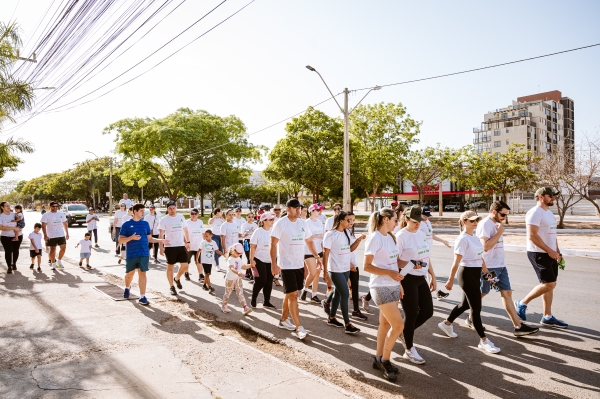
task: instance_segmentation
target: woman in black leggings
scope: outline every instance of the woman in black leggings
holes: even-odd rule
[[[17,227],[15,220],[15,213],[11,211],[10,204],[7,202],[0,202],[0,209],[2,212],[0,215],[0,229],[1,233],[0,237],[0,241],[4,249],[5,255],[5,260],[7,267],[7,274],[11,274],[13,270],[17,269],[16,265],[19,255],[19,251],[23,238],[21,228]],[[16,233],[18,236],[18,241],[13,241]]]
[[[467,310],[471,308],[471,319],[480,339],[478,347],[490,353],[497,353],[501,351],[486,337],[481,318],[481,311],[482,305],[480,283],[482,272],[487,275],[488,271],[482,256],[484,251],[483,246],[478,237],[474,235],[477,225],[482,218],[472,211],[467,211],[460,215],[459,225],[461,232],[454,246],[454,261],[445,288],[450,291],[453,287],[454,277],[458,276],[458,284],[463,290],[463,297],[461,303],[454,307],[447,319],[438,324],[439,328],[447,335],[452,338],[458,337],[453,331],[452,322]]]
[[[263,307],[272,308],[276,307],[270,303],[273,282],[273,276],[271,267],[270,248],[270,230],[274,223],[274,214],[270,212],[265,212],[260,217],[259,228],[254,231],[250,239],[250,254],[251,264],[258,272],[258,276],[254,276],[254,283],[251,301],[251,307],[256,307],[256,301],[261,289],[263,292]]]

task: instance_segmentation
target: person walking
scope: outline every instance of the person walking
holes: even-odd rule
[[[125,204],[125,209],[129,209],[133,206],[133,202],[128,198],[128,194],[127,193],[123,193],[123,196],[121,200],[119,200],[119,205]]]
[[[310,288],[311,290],[311,301],[320,305],[321,301],[318,297],[318,291],[320,270],[317,266],[316,260],[307,245],[305,245],[304,262],[308,270],[308,274],[303,287],[301,295],[301,300],[305,301]],[[324,235],[323,223],[318,219],[319,215],[319,210],[318,205],[314,204],[309,207],[309,218],[305,220],[308,227],[312,238],[312,242],[317,250],[319,257],[323,257],[323,248],[322,244]]]
[[[224,253],[224,249],[222,245],[222,242],[220,234],[221,228],[225,221],[222,217],[222,212],[220,208],[216,208],[211,212],[211,216],[208,222],[209,228],[212,232],[212,240],[216,242],[219,250],[222,253]],[[217,271],[222,271],[219,264],[220,254],[215,252],[214,258]]]
[[[542,296],[543,316],[540,323],[545,326],[559,328],[569,328],[567,323],[554,317],[552,311],[553,293],[557,285],[558,265],[562,260],[556,233],[556,218],[549,208],[554,205],[554,199],[559,193],[554,191],[551,187],[543,187],[536,190],[535,197],[537,204],[526,213],[527,243],[527,256],[538,278],[539,283],[524,299],[515,301],[517,313],[521,320],[526,321],[526,312],[528,304],[534,299]]]
[[[339,203],[335,203],[333,206],[334,215],[330,217],[326,220],[324,228],[324,232],[326,232],[332,229],[333,227],[335,215],[337,215],[342,209],[342,205]]]
[[[90,207],[88,211],[89,211],[88,215],[86,216],[86,220],[87,230],[90,234],[91,237],[93,234],[94,240],[94,246],[95,248],[99,248],[98,241],[98,236],[97,223],[99,222],[99,218],[97,214],[95,214],[95,212],[94,208]]]
[[[474,233],[481,218],[473,211],[466,211],[461,214],[459,224],[461,232],[454,246],[454,260],[445,289],[452,291],[455,276],[459,277],[457,282],[463,291],[463,297],[461,303],[455,306],[447,319],[439,323],[438,327],[447,335],[452,338],[457,337],[452,325],[453,321],[467,310],[471,308],[471,319],[474,327],[480,337],[478,348],[482,349],[489,353],[499,353],[501,349],[497,347],[486,337],[481,318],[481,311],[482,305],[480,285],[481,273],[489,274],[483,257],[484,249],[482,244]]]
[[[122,224],[132,219],[133,217],[133,207],[129,207],[127,211],[127,214],[123,216],[120,220]],[[126,244],[124,244],[120,246],[120,252],[118,262],[118,264],[121,264],[124,258],[125,259],[126,258],[126,254],[127,250],[126,249]]]
[[[19,256],[19,252],[23,237],[22,229],[18,227],[15,218],[15,213],[11,211],[10,203],[4,201],[0,203],[0,209],[2,212],[0,215],[0,241],[4,249],[5,260],[7,267],[7,274],[12,274],[17,268],[16,264]],[[13,240],[17,237],[17,241]]]
[[[149,213],[144,216],[143,220],[147,222],[151,229],[152,238],[157,239],[159,238],[159,223],[161,218],[161,214],[156,211],[154,203],[149,206]],[[160,264],[160,260],[157,259],[159,248],[159,241],[154,240],[149,243],[149,250],[151,249],[153,250],[152,254],[151,254],[156,264]]]
[[[203,240],[204,230],[205,232],[203,221],[199,219],[199,210],[195,208],[190,211],[190,218],[186,221],[189,237],[189,241],[188,264],[193,263],[197,269],[200,277],[199,281],[202,282],[204,276],[201,264],[198,262],[197,253]],[[184,276],[187,281],[190,281],[190,276],[189,271],[185,271]]]
[[[483,258],[489,271],[495,273],[498,280],[494,285],[495,290],[500,292],[503,305],[514,326],[513,334],[518,337],[532,334],[538,332],[540,328],[534,328],[522,323],[517,314],[515,306],[512,299],[512,290],[508,270],[506,266],[503,242],[504,225],[502,224],[508,215],[510,210],[509,206],[505,203],[501,201],[494,201],[491,206],[489,215],[484,218],[477,226],[476,233],[482,244],[484,249]],[[485,279],[481,279],[481,294],[482,298],[490,292],[492,284]],[[473,324],[469,316],[464,322],[468,327],[473,328]]]
[[[275,216],[275,222],[277,222],[281,217],[281,215],[282,209],[280,204],[276,204],[273,208],[273,212]]]
[[[433,228],[429,218],[431,215],[429,206],[425,206],[422,210],[422,220],[419,227],[421,231],[425,234],[429,247],[430,253],[431,255],[433,248],[433,241],[437,241],[443,243],[446,247],[450,248],[450,245],[448,241],[439,237],[433,233]],[[436,290],[436,296],[438,300],[440,300],[449,296],[449,294],[441,290]],[[430,267],[434,267],[433,266],[430,258],[429,263]]]
[[[244,249],[244,253],[248,264],[251,264],[250,249],[250,239],[255,230],[258,228],[258,224],[254,221],[254,215],[250,210],[246,216],[246,220],[241,226],[240,231],[241,243]],[[246,270],[246,279],[253,281],[253,277],[251,268]]]
[[[90,269],[92,268],[89,263],[89,260],[91,256],[92,241],[91,240],[91,234],[89,231],[84,235],[84,239],[79,241],[79,243],[74,247],[76,248],[80,247],[80,257],[79,266],[82,267],[83,265],[84,258],[86,262],[86,268]]]
[[[221,245],[227,252],[234,244],[239,242],[240,236],[240,231],[238,225],[234,221],[234,215],[232,210],[226,210],[225,213],[225,222],[221,226],[220,233]]]
[[[43,237],[41,233],[42,227],[41,223],[35,223],[33,232],[30,233],[28,237],[30,240],[30,254],[31,262],[30,269],[34,270],[34,265],[36,258],[38,263],[37,271],[41,272],[42,245],[42,239]]]
[[[204,278],[202,279],[203,285],[203,290],[207,291],[211,294],[213,294],[215,290],[211,284],[211,278],[213,259],[217,253],[224,256],[224,253],[220,252],[218,245],[212,238],[212,233],[210,229],[206,229],[203,236],[204,240],[200,243],[197,255],[197,262],[199,261],[202,266]]]
[[[167,257],[167,266],[166,274],[170,287],[170,295],[178,295],[173,283],[177,284],[177,289],[183,289],[180,280],[182,275],[188,270],[189,235],[184,216],[177,214],[176,201],[169,201],[167,204],[167,210],[168,214],[161,219],[159,223],[159,237],[165,239],[160,241],[160,254]],[[173,271],[176,263],[181,264],[175,277]]]
[[[271,242],[270,255],[273,275],[281,273],[283,281],[284,293],[282,316],[278,326],[290,330],[295,330],[297,338],[303,341],[309,334],[300,323],[298,304],[298,292],[303,287],[304,273],[304,245],[307,245],[320,266],[321,260],[318,254],[306,221],[300,219],[300,202],[294,198],[287,201],[286,206],[287,215],[276,222],[270,232]],[[290,314],[294,324],[288,320]]]
[[[122,245],[119,244],[119,240],[120,230],[122,225],[123,219],[128,213],[127,209],[128,209],[125,203],[119,203],[119,210],[116,211],[113,218],[113,229],[112,233],[116,244],[116,251],[115,249],[116,257],[120,255]]]
[[[271,268],[270,247],[271,242],[270,237],[270,231],[274,223],[274,214],[270,212],[266,212],[261,215],[258,227],[252,234],[249,241],[250,247],[250,255],[249,257],[251,266],[259,273],[254,278],[254,283],[251,301],[251,307],[257,307],[256,301],[261,290],[263,291],[263,307],[274,309],[276,308],[270,301],[272,289],[272,284],[273,276]]]
[[[62,212],[58,211],[60,205],[54,201],[50,203],[50,211],[44,214],[41,219],[43,235],[45,241],[50,248],[49,256],[51,263],[51,269],[54,270],[57,268],[63,269],[62,259],[66,250],[66,242],[69,238],[68,225],[66,215]],[[56,247],[59,247],[58,260],[56,257]]]

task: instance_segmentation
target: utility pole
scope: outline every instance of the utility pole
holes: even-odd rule
[[[109,188],[109,194],[110,192],[109,198],[109,202],[110,214],[112,217],[113,213],[113,189],[112,185],[113,169],[113,159],[114,158],[110,157],[110,161]]]
[[[348,97],[349,93],[348,88],[344,88],[344,121],[343,152],[343,210],[347,212],[351,210],[350,180],[350,160],[349,137],[349,123],[348,119],[349,115],[348,102]]]

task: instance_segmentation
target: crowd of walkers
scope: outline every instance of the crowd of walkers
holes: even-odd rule
[[[416,331],[433,316],[433,296],[441,299],[449,295],[437,287],[436,275],[430,258],[433,241],[451,244],[433,234],[429,210],[416,206],[408,207],[394,203],[371,214],[368,221],[368,234],[354,234],[354,213],[343,211],[340,204],[333,205],[334,215],[328,219],[322,214],[323,206],[315,203],[306,209],[297,199],[290,199],[285,207],[242,217],[241,210],[213,210],[206,229],[194,208],[188,221],[178,212],[175,200],[167,203],[167,214],[161,217],[152,205],[147,216],[143,204],[132,205],[123,200],[115,217],[116,255],[125,260],[126,271],[124,297],[129,298],[134,274],[138,272],[141,305],[149,305],[146,295],[146,275],[151,257],[158,263],[158,252],[167,258],[166,277],[171,295],[177,295],[183,287],[181,279],[190,280],[190,263],[195,264],[201,286],[209,294],[215,294],[213,270],[223,273],[225,291],[220,306],[222,312],[229,313],[230,295],[235,291],[244,316],[253,311],[262,293],[262,307],[277,310],[271,301],[273,286],[282,283],[284,296],[277,327],[291,331],[301,341],[310,335],[303,326],[298,305],[299,301],[313,302],[323,308],[327,324],[348,334],[357,334],[361,331],[351,321],[368,319],[360,310],[368,311],[371,300],[380,312],[372,367],[381,370],[385,379],[395,381],[399,368],[391,362],[391,354],[398,340],[404,349],[403,358],[415,364],[426,363],[415,347]],[[462,213],[459,219],[460,234],[454,243],[454,257],[444,289],[452,291],[456,279],[463,292],[462,299],[437,326],[449,338],[457,337],[452,325],[463,313],[467,313],[464,323],[479,335],[478,348],[493,354],[501,351],[487,336],[481,317],[483,298],[493,290],[500,293],[504,307],[514,327],[513,334],[520,337],[536,333],[540,329],[525,324],[527,305],[536,298],[542,297],[544,312],[540,324],[562,329],[569,326],[552,314],[552,300],[562,256],[557,243],[555,218],[550,209],[557,194],[551,188],[543,187],[536,192],[537,205],[527,213],[527,255],[540,282],[524,299],[514,301],[503,246],[504,221],[510,209],[506,202],[494,201],[485,219],[470,210]],[[50,255],[51,267],[60,267],[66,241],[69,237],[67,223],[57,204],[53,203],[31,235],[31,269],[42,248],[42,234]],[[8,273],[16,269],[19,245],[22,241],[23,215],[20,208],[12,208],[4,201],[1,205],[0,227]],[[361,296],[359,290],[359,264],[354,253],[364,240],[363,271],[369,274],[368,292]],[[251,301],[246,303],[243,290],[243,279],[253,282]],[[318,297],[321,278],[328,288],[323,300]],[[90,252],[92,232],[79,244]],[[219,258],[225,257],[226,267],[220,267]]]

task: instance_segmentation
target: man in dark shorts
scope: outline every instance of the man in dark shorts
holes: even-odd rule
[[[180,290],[182,287],[180,280],[182,275],[188,271],[188,265],[189,237],[187,225],[184,216],[177,214],[176,201],[169,201],[167,204],[167,215],[162,218],[159,223],[159,238],[165,238],[167,243],[161,243],[160,250],[161,255],[166,256],[167,262],[167,269],[166,273],[170,286],[170,291],[171,295],[178,295],[174,286],[174,282]],[[181,264],[176,277],[172,274],[176,263]]]
[[[129,298],[130,295],[131,285],[136,269],[138,272],[138,283],[140,291],[140,297],[137,302],[142,305],[150,305],[145,295],[146,285],[146,273],[149,269],[148,265],[150,253],[149,248],[149,243],[158,243],[163,241],[152,237],[152,233],[149,223],[143,220],[145,208],[143,204],[137,204],[133,206],[133,215],[131,219],[123,223],[118,239],[119,244],[127,244],[127,249],[126,268],[124,298]]]
[[[58,267],[60,269],[64,268],[61,260],[62,260],[66,250],[66,240],[69,240],[68,225],[66,215],[62,212],[58,211],[60,205],[54,201],[50,203],[50,212],[45,213],[41,218],[42,228],[44,239],[48,247],[50,247],[49,259],[51,264],[51,269],[54,270]],[[58,245],[60,248],[57,261],[56,257],[56,248]]]
[[[549,209],[554,203],[554,198],[559,194],[550,187],[542,187],[537,190],[535,194],[537,205],[528,211],[526,215],[527,241],[527,255],[537,275],[540,284],[535,287],[524,299],[515,301],[515,305],[519,318],[525,321],[527,306],[531,300],[541,296],[543,303],[543,316],[539,324],[551,327],[560,328],[567,328],[568,324],[555,318],[552,313],[552,306],[553,292],[557,284],[558,264],[562,259],[557,240],[556,231],[557,224],[555,216]]]
[[[321,259],[313,242],[312,234],[305,220],[300,218],[300,202],[296,199],[290,199],[286,205],[287,215],[277,221],[271,231],[271,245],[270,252],[273,276],[281,272],[285,294],[283,302],[282,317],[278,326],[284,329],[295,330],[298,338],[302,340],[308,335],[304,327],[300,325],[300,321],[298,305],[298,291],[302,289],[304,285],[304,245],[306,244],[309,250],[317,260],[317,264],[321,266]],[[287,320],[290,313],[294,323]]]

